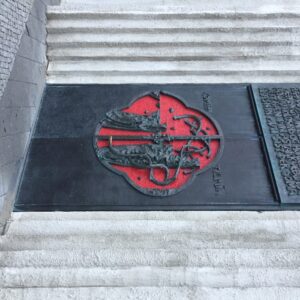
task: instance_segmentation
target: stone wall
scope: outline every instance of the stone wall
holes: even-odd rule
[[[27,147],[30,139],[31,129],[33,128],[45,84],[46,58],[46,7],[49,1],[43,0],[0,0],[0,229],[9,215],[14,201]]]
[[[24,30],[24,25],[28,18],[29,14],[32,4],[33,0],[1,0],[0,3],[0,99],[3,94],[5,86],[10,74],[13,64],[18,48],[22,34]]]

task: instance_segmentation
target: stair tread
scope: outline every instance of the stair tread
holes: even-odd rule
[[[58,6],[48,6],[47,11],[48,15],[62,15],[85,14],[91,15],[95,14],[114,15],[149,15],[147,16],[156,15],[186,15],[184,16],[203,15],[215,16],[224,15],[233,16],[240,15],[257,17],[258,16],[264,16],[281,15],[286,17],[299,15],[300,11],[300,5],[292,5],[294,2],[289,5],[280,5],[276,6],[265,5],[261,8],[256,5],[252,7],[248,7],[244,4],[239,7],[241,8],[233,7],[224,7],[224,5],[212,7],[204,6],[203,3],[198,7],[194,5],[178,6],[174,6],[172,7],[164,5],[147,7],[145,4],[141,7],[134,8],[127,5],[114,8],[110,5],[105,7],[102,2],[98,5],[89,5],[86,3],[83,5],[70,4],[66,5],[62,4]]]
[[[49,250],[45,249],[41,250],[0,251],[0,268],[26,268],[30,267],[39,268],[51,267],[68,268],[84,268],[99,267],[106,268],[110,267],[117,268],[141,266],[172,267],[201,267],[234,268],[246,267],[257,268],[280,268],[299,269],[300,265],[300,254],[298,249],[183,249],[174,250],[170,249],[148,249],[144,248],[136,249],[81,249],[80,247],[77,249],[71,249],[67,251],[65,249],[57,250]]]
[[[215,220],[207,221],[164,220],[99,220],[95,221],[86,220],[82,221],[78,220],[38,221],[28,221],[20,223],[16,222],[12,223],[7,234],[23,235],[26,234],[36,235],[75,234],[82,234],[86,233],[93,234],[99,232],[103,234],[112,232],[117,233],[139,234],[144,233],[158,234],[163,233],[182,233],[207,234],[212,232],[227,233],[236,234],[241,233],[245,234],[257,231],[267,234],[278,234],[285,233],[288,228],[290,232],[295,232],[300,229],[300,220],[257,220],[254,222],[251,220],[225,220],[220,222]]]
[[[193,267],[147,267],[111,268],[40,268],[4,268],[0,269],[0,287],[29,287],[33,286],[38,287],[55,287],[78,286],[192,286],[215,287],[269,287],[273,286],[290,287],[298,287],[300,280],[300,273],[298,269],[280,268],[225,268],[205,267],[201,268]]]
[[[25,300],[40,299],[46,300],[61,299],[78,299],[101,300],[109,299],[111,300],[128,299],[126,300],[147,299],[165,300],[170,299],[191,300],[195,299],[204,300],[229,299],[258,300],[277,300],[281,299],[290,300],[300,299],[300,288],[272,287],[246,288],[216,288],[192,287],[131,287],[90,287],[86,288],[82,287],[48,288],[16,288],[14,289],[8,288],[0,290],[0,297],[2,300],[21,299]]]
[[[56,212],[13,212],[10,220],[20,222],[24,221],[45,220],[53,221],[58,220],[129,220],[189,220],[200,221],[213,220],[217,221],[230,220],[295,220],[300,220],[300,212],[296,211],[285,211],[265,212],[235,211],[156,211],[130,211],[126,212],[110,211],[71,212],[70,212]]]
[[[186,71],[200,73],[198,74],[216,71],[219,72],[228,72],[242,69],[242,72],[255,71],[295,71],[297,73],[300,69],[300,61],[288,60],[264,60],[258,59],[254,62],[241,59],[237,59],[232,61],[209,61],[165,61],[162,63],[158,63],[150,61],[123,61],[113,60],[95,61],[86,59],[76,62],[76,64],[71,60],[60,61],[56,62],[50,62],[48,68],[48,73],[61,72],[67,71],[68,72],[78,72],[82,71],[83,73],[92,72],[128,72],[138,73],[171,72],[174,74]]]
[[[233,32],[204,32],[174,33],[170,34],[166,33],[126,33],[92,33],[89,32],[83,33],[74,32],[70,33],[53,33],[47,36],[47,44],[72,43],[99,43],[109,42],[120,43],[122,42],[139,43],[143,42],[148,43],[157,42],[171,43],[180,41],[180,43],[188,42],[193,43],[213,42],[218,41],[218,43],[225,42],[237,42],[241,43],[246,42],[256,42],[260,41],[269,42],[289,42],[297,45],[300,40],[299,34],[297,34],[298,29],[294,29],[288,32],[268,32],[268,31],[252,33],[248,32],[238,35]]]
[[[246,74],[248,75],[237,73],[228,75],[223,73],[215,74],[196,75],[176,76],[165,75],[147,74],[145,76],[132,74],[125,74],[126,76],[121,75],[113,76],[107,76],[107,74],[98,75],[92,74],[79,74],[81,73],[74,74],[66,73],[68,74],[50,75],[48,73],[47,79],[47,83],[52,84],[132,84],[139,83],[165,84],[196,83],[202,84],[205,83],[215,84],[220,83],[226,84],[227,83],[262,83],[260,82],[269,83],[299,83],[300,79],[300,75],[294,74],[295,73],[283,74],[278,72],[265,74],[262,72],[257,72],[253,74]]]

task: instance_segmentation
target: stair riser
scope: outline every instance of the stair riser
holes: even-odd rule
[[[60,268],[44,268],[40,269],[36,268],[7,268],[0,270],[0,287],[76,287],[101,286],[106,287],[113,286],[117,287],[136,286],[175,286],[184,286],[221,287],[270,287],[274,286],[281,287],[295,287],[299,286],[300,278],[300,273],[298,270],[271,268],[252,269],[242,268],[237,269],[219,268],[192,268],[178,267],[170,268],[166,267],[162,268],[156,267],[134,267],[121,269],[115,268],[78,268],[74,269],[70,268],[66,269]]]
[[[97,71],[89,71],[89,72],[78,70],[66,70],[48,71],[49,76],[65,78],[71,77],[74,82],[81,79],[83,84],[85,80],[91,80],[95,82],[99,81],[99,83],[111,80],[118,83],[125,82],[130,83],[130,80],[135,80],[131,83],[146,82],[148,77],[148,83],[154,82],[159,83],[159,82],[164,83],[170,82],[171,83],[191,83],[190,80],[195,80],[195,83],[200,83],[203,81],[208,83],[211,82],[220,83],[221,78],[224,78],[224,82],[233,82],[245,79],[253,79],[253,83],[258,82],[262,79],[269,79],[269,82],[280,82],[280,76],[283,82],[287,82],[285,78],[291,78],[291,82],[297,82],[299,79],[300,71],[290,70],[281,71],[279,70],[268,70],[254,71],[244,70],[240,72],[237,70],[225,70],[221,72],[217,70],[203,71],[188,71],[190,70],[174,71],[170,70],[164,71],[113,71],[109,70]],[[265,82],[264,80],[260,82]]]
[[[221,222],[211,221],[206,222],[198,221],[145,221],[141,220],[121,221],[116,220],[114,221],[65,221],[28,221],[24,224],[12,223],[9,230],[15,235],[23,235],[28,234],[33,236],[38,235],[44,236],[47,235],[58,235],[96,234],[100,232],[103,234],[128,234],[132,235],[137,234],[185,234],[212,235],[212,237],[218,233],[222,233],[226,236],[238,235],[245,236],[259,233],[259,236],[265,236],[280,235],[285,233],[287,229],[291,233],[300,231],[300,220],[289,220],[275,221],[263,220],[254,222],[248,221],[225,221]]]
[[[76,14],[71,18],[58,17],[57,19],[51,20],[51,14],[48,14],[48,19],[47,26],[48,30],[63,29],[61,30],[75,29],[79,30],[88,28],[92,29],[111,28],[141,28],[145,29],[150,28],[195,28],[202,29],[217,28],[224,30],[239,28],[246,29],[281,28],[299,27],[299,16],[292,18],[279,17],[267,18],[249,18],[241,16],[221,17],[209,18],[200,15],[198,18],[183,18],[181,17],[177,18],[172,15],[168,16],[160,17],[149,19],[148,15],[144,15],[137,19],[135,15],[128,15],[127,18],[121,15],[119,19],[117,14],[111,17],[111,18],[104,15],[100,15],[96,17],[92,15],[85,18],[80,14]]]
[[[83,60],[76,63],[75,65],[73,61],[50,62],[48,69],[48,74],[62,74],[65,72],[81,72],[86,73],[90,72],[101,74],[101,72],[119,74],[126,72],[136,74],[166,74],[171,73],[174,75],[183,73],[199,75],[204,74],[218,74],[221,72],[229,72],[240,71],[244,72],[275,71],[281,72],[286,71],[293,71],[296,75],[300,70],[300,61],[271,61],[260,59],[254,59],[251,61],[238,60],[230,61],[186,61],[175,62],[169,61],[165,61],[159,64],[151,61],[118,61],[114,60],[96,61]]]
[[[55,34],[48,35],[47,42],[51,48],[53,45],[78,44],[78,45],[83,44],[120,43],[118,44],[127,43],[133,44],[146,43],[170,43],[170,44],[179,42],[182,43],[215,43],[216,41],[219,43],[247,43],[257,43],[261,42],[284,43],[289,43],[298,45],[300,41],[300,37],[299,34],[290,32],[274,32],[260,32],[253,34],[251,33],[235,34],[231,32],[197,33],[190,33],[184,34],[178,33],[170,34],[166,33],[160,34],[155,32],[150,34],[142,33],[124,33],[120,34],[102,33],[77,33]]]
[[[232,49],[236,49],[240,48],[249,50],[254,49],[263,48],[261,49],[274,47],[275,50],[278,47],[282,47],[288,49],[286,50],[292,49],[299,48],[300,42],[282,41],[277,42],[255,41],[250,41],[246,42],[234,41],[221,42],[217,41],[207,42],[182,42],[178,41],[170,42],[150,42],[146,41],[142,42],[132,42],[130,41],[124,42],[69,42],[64,42],[52,43],[52,42],[48,44],[48,50],[63,48],[87,48],[114,49],[118,48],[125,49],[155,49],[158,51],[163,48],[170,48],[170,52],[177,48],[184,49],[193,49],[198,48],[206,50],[207,49],[216,48],[216,51],[226,48]]]
[[[70,48],[64,48],[48,49],[48,56],[51,61],[58,58],[62,60],[67,60],[72,57],[84,59],[86,58],[97,59],[110,59],[110,57],[118,58],[119,57],[134,60],[142,57],[157,58],[155,59],[173,58],[179,60],[180,57],[194,58],[196,60],[215,59],[219,57],[224,60],[234,60],[238,58],[248,60],[257,57],[263,57],[264,60],[289,59],[298,58],[300,51],[299,47],[293,46],[271,46],[257,47],[248,45],[245,47],[218,47],[202,46],[201,48],[197,47],[160,47],[156,49],[152,47],[148,48],[144,47],[125,47],[121,48],[95,47]]]
[[[267,220],[269,221],[300,220],[300,213],[297,211],[285,211],[263,212],[239,211],[129,211],[125,212],[111,211],[91,211],[89,212],[16,212],[12,213],[12,221],[17,223],[21,226],[26,226],[26,221],[56,221],[95,221],[100,220],[119,221],[140,220],[155,221],[153,220],[162,221],[193,221],[202,222],[213,221],[217,222],[228,221],[244,221],[255,222],[260,220],[264,221]]]
[[[159,288],[155,287],[129,287],[123,288],[111,287],[103,288],[99,287],[77,288],[40,288],[4,289],[0,290],[0,299],[5,300],[19,299],[26,300],[40,299],[45,300],[85,299],[92,300],[118,300],[122,299],[131,300],[144,299],[167,300],[175,299],[186,300],[193,300],[197,299],[202,300],[231,299],[253,300],[255,296],[255,300],[277,300],[281,299],[290,300],[300,299],[300,289],[296,288],[282,288],[278,287],[264,288],[248,288],[243,289],[237,288],[208,288],[182,287],[163,287]]]
[[[164,62],[181,61],[185,62],[192,61],[220,62],[237,61],[244,60],[244,62],[250,62],[257,63],[262,60],[266,61],[270,60],[271,61],[287,61],[291,62],[293,61],[297,63],[300,59],[300,54],[291,56],[285,55],[275,55],[271,56],[257,55],[256,54],[245,57],[243,55],[229,56],[209,56],[181,55],[172,55],[166,56],[162,55],[152,56],[142,55],[138,54],[134,56],[126,55],[119,55],[113,56],[109,55],[101,55],[89,56],[86,54],[81,53],[72,55],[71,52],[65,55],[57,54],[55,53],[48,57],[49,62],[59,62],[70,61],[79,62],[84,60],[87,61],[116,61],[137,62],[142,61],[147,63],[152,62]]]
[[[126,25],[119,25],[119,27],[114,27],[110,26],[104,27],[105,26],[76,27],[70,24],[69,26],[57,27],[47,25],[47,32],[53,34],[71,34],[75,32],[84,34],[89,33],[99,33],[126,34],[130,33],[135,34],[142,34],[140,33],[149,34],[188,34],[188,33],[201,35],[207,33],[213,34],[222,33],[248,34],[271,33],[284,34],[292,33],[297,34],[300,30],[298,26],[288,27],[269,26],[267,27],[241,27],[235,28],[231,26],[225,27],[216,27],[216,25],[213,27],[190,27],[162,26],[160,27],[149,24],[149,26],[133,27],[126,27]]]
[[[5,236],[0,246],[0,251],[37,250],[73,250],[78,248],[83,249],[168,249],[176,251],[183,249],[236,249],[234,248],[243,249],[296,249],[300,247],[300,240],[298,232],[291,234],[287,228],[285,233],[278,234],[274,233],[262,233],[259,230],[250,234],[233,234],[225,233],[221,230],[217,231],[213,234],[195,234],[187,232],[185,233],[152,234],[148,233],[138,234],[122,234],[115,232],[111,234],[107,234],[100,232],[93,234],[81,234],[80,231],[76,234],[38,235],[33,235],[29,234],[22,236],[17,235]]]
[[[295,74],[295,72],[270,72],[255,72],[255,74],[242,74],[238,73],[229,75],[219,72],[219,74],[194,75],[194,76],[183,74],[179,76],[170,74],[166,75],[152,74],[142,75],[126,74],[122,75],[118,74],[114,76],[110,74],[110,78],[107,74],[100,75],[90,74],[75,74],[67,73],[64,75],[48,75],[47,79],[47,83],[52,84],[146,84],[177,84],[184,83],[188,84],[192,83],[196,84],[197,83],[202,84],[207,83],[211,84],[234,83],[300,83],[300,74]]]
[[[283,268],[298,269],[300,266],[300,254],[298,250],[288,249],[277,250],[269,249],[213,249],[193,250],[183,249],[176,251],[169,250],[127,249],[122,250],[118,249],[104,250],[86,249],[88,250],[71,250],[67,252],[63,250],[51,251],[44,250],[40,251],[20,251],[0,252],[0,268],[24,268],[28,267],[37,268],[46,268],[50,267],[61,268],[108,268],[145,266],[162,267],[204,267],[227,268]]]
[[[277,20],[279,22],[284,19],[293,21],[298,19],[300,15],[299,12],[276,12],[272,12],[266,13],[258,11],[254,12],[241,12],[243,11],[231,12],[222,11],[216,12],[205,12],[203,9],[202,13],[198,11],[194,12],[190,11],[178,12],[172,11],[168,12],[140,11],[104,11],[92,9],[87,9],[73,10],[69,8],[59,7],[48,7],[47,14],[47,18],[49,21],[58,19],[59,20],[89,19],[92,20],[120,20],[143,21],[148,20],[152,21],[171,20],[177,20],[186,21],[193,20],[197,21],[201,20],[208,21],[226,20],[241,21],[260,22]]]

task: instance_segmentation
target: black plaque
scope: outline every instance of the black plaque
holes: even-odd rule
[[[277,189],[282,203],[300,203],[300,90],[299,86],[293,85],[259,85],[252,85],[256,108],[258,113],[259,121],[264,138]]]
[[[231,85],[205,85],[178,85],[49,85],[46,89],[36,129],[33,136],[15,208],[18,211],[77,210],[213,210],[225,209],[272,210],[281,208],[278,196],[278,189],[275,184],[265,143],[257,116],[251,89],[247,84]],[[126,180],[101,164],[95,152],[95,130],[98,124],[107,117],[107,113],[127,106],[139,96],[163,90],[167,94],[174,95],[196,111],[203,112],[217,122],[224,141],[222,156],[209,168],[200,173],[183,189],[175,193],[161,196],[146,194],[135,188]],[[135,126],[143,126],[144,119],[138,119]],[[159,135],[159,140],[170,138]],[[173,113],[172,106],[168,113]]]

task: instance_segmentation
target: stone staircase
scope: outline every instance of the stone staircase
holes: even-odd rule
[[[300,7],[289,1],[264,1],[264,7],[257,1],[252,1],[251,5],[235,1],[206,1],[170,1],[149,0],[141,3],[137,1],[121,1],[111,2],[90,0],[83,4],[78,1],[63,0],[61,5],[49,7],[48,12],[48,83],[224,83],[247,82],[300,82]]]
[[[56,212],[52,213],[14,213],[6,235],[0,237],[0,299],[137,299],[227,299],[260,300],[299,299],[300,295],[300,233],[300,214],[296,212],[267,212],[263,213],[251,212],[85,212],[71,213]]]
[[[300,212],[93,212],[13,213],[6,234],[0,237],[0,300],[34,299],[80,299],[99,300],[148,299],[213,300],[217,299],[270,300],[291,300],[300,299]],[[293,0],[265,1],[263,7],[258,0],[241,4],[240,0],[225,1],[165,0],[123,1],[63,0],[61,6],[48,7],[48,83],[216,83],[245,82],[300,82],[299,16],[300,9]]]

